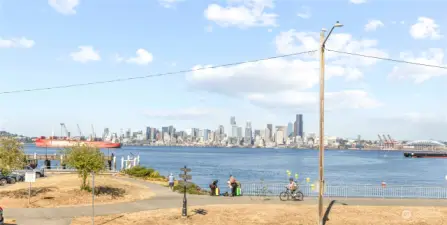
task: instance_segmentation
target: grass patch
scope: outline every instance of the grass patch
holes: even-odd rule
[[[202,195],[209,195],[210,193],[209,191],[201,189],[199,186],[191,182],[186,182],[186,192],[187,194]],[[179,181],[174,187],[174,191],[181,193],[184,193],[185,191],[184,187],[185,183],[184,181]]]
[[[21,199],[28,198],[29,196],[29,189],[18,189],[20,190],[8,191],[0,192],[2,196],[3,197],[7,197],[15,199]],[[55,191],[59,190],[58,189],[54,187],[33,187],[31,190],[31,197],[33,197],[50,192]]]

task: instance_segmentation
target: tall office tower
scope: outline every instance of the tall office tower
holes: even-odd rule
[[[292,135],[294,131],[293,127],[293,123],[291,122],[289,122],[287,128],[287,134],[286,135],[287,137],[291,135],[291,133]]]
[[[236,138],[238,133],[238,129],[237,125],[232,125],[231,137],[235,138],[235,136]]]
[[[200,137],[198,136],[199,132],[199,129],[197,128],[192,128],[191,131],[191,137],[193,138]]]
[[[168,133],[171,137],[172,136],[175,134],[176,130],[171,124],[168,128]]]
[[[204,141],[208,141],[210,132],[210,130],[206,129],[204,129],[203,132],[203,139]]]
[[[265,141],[270,141],[271,139],[271,133],[269,128],[265,128],[264,135],[264,137],[263,137]]]
[[[220,139],[218,140],[223,140],[225,136],[225,130],[223,125],[219,125],[218,130],[217,128],[216,136]]]
[[[266,140],[272,140],[273,131],[273,127],[272,124],[267,124],[268,134],[266,130],[266,135],[268,135],[267,137],[268,139]]]
[[[147,140],[151,140],[152,132],[150,131],[152,131],[151,127],[147,126],[149,127],[146,127],[146,132],[145,139]]]
[[[247,121],[246,124],[244,139],[247,140],[247,141],[252,139],[252,129],[251,122],[249,121]]]
[[[242,127],[237,127],[237,138],[240,139],[243,137],[242,134]]]
[[[261,131],[259,130],[254,130],[254,137],[259,136],[261,136]]]
[[[303,137],[303,116],[302,114],[298,114],[297,113],[296,118],[294,125],[294,134],[295,138],[297,136]]]
[[[169,135],[169,127],[162,127],[161,133],[162,137],[162,140],[165,140],[165,136],[166,134]]]
[[[236,125],[236,123],[235,116],[231,116],[230,119],[230,125]]]
[[[126,132],[126,138],[130,138],[131,136],[131,129],[129,128]]]

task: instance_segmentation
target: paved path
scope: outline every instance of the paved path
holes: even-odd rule
[[[95,205],[95,214],[96,216],[124,213],[129,213],[156,209],[177,208],[182,207],[183,194],[171,192],[168,188],[158,185],[130,178],[117,178],[124,179],[147,186],[149,190],[157,194],[153,198],[139,201],[123,203]],[[78,207],[46,208],[33,208],[17,209],[13,208],[5,209],[4,215],[10,218],[15,218],[20,225],[36,224],[43,225],[69,225],[72,217],[88,216],[92,215],[92,206],[80,206]],[[273,196],[269,201],[261,198],[256,199],[248,197],[219,197],[188,195],[188,206],[195,206],[221,204],[295,204],[314,205],[317,203],[316,198],[306,198],[301,202],[290,201],[288,202],[281,202],[278,197]],[[350,199],[340,198],[339,201],[350,205],[367,205],[390,206],[447,206],[447,200],[404,199]],[[326,204],[332,199],[327,199]]]

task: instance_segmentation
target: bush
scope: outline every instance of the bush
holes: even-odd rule
[[[124,170],[124,173],[131,176],[141,178],[161,178],[165,179],[165,177],[161,176],[159,172],[151,168],[149,168],[142,166],[136,166],[132,168]]]
[[[187,194],[202,195],[208,195],[211,193],[207,191],[202,189],[197,185],[191,182],[187,182],[186,185],[186,192]],[[181,193],[184,193],[184,186],[185,182],[183,181],[179,181],[174,187],[174,191]]]

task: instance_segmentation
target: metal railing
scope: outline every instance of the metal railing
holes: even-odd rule
[[[401,186],[389,185],[385,186],[377,185],[325,185],[324,192],[324,197],[345,198],[394,198],[399,199],[410,198],[433,199],[447,199],[447,187],[412,186],[408,185]],[[241,183],[241,191],[244,196],[278,196],[280,192],[285,191],[286,182],[282,184],[276,183],[247,183],[245,184]],[[300,191],[307,197],[318,197],[318,186],[314,185],[309,185],[299,185]],[[223,186],[221,192],[227,191],[225,186]],[[203,189],[209,190],[209,188],[205,185],[199,185],[206,188]]]

